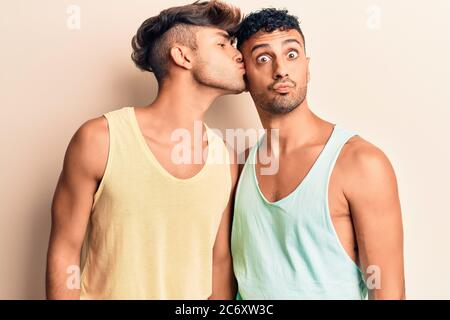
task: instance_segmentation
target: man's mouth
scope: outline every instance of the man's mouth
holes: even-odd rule
[[[278,83],[272,86],[272,89],[277,92],[280,93],[288,93],[295,86],[293,83],[289,82],[281,82],[283,83]]]

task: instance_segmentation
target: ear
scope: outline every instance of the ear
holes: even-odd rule
[[[178,45],[173,47],[170,50],[170,55],[173,62],[180,67],[189,70],[192,68],[192,56],[191,51],[192,50],[187,47]]]
[[[309,70],[310,59],[309,57],[305,58],[307,59],[307,83],[311,82],[310,81],[310,68]]]

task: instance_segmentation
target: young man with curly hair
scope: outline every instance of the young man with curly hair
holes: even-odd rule
[[[401,212],[395,174],[389,161],[382,151],[353,132],[320,118],[311,111],[306,98],[310,72],[304,36],[297,19],[284,10],[265,9],[249,15],[243,21],[237,34],[238,47],[243,54],[246,70],[247,87],[253,99],[263,125],[268,132],[251,150],[246,152],[247,161],[242,170],[236,195],[232,235],[232,251],[234,270],[238,283],[240,299],[365,299],[368,292],[371,299],[404,299],[403,240]],[[260,154],[268,155],[279,164],[279,171],[272,175],[263,175],[263,169],[271,164],[262,163]]]

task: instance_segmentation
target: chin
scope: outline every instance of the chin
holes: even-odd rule
[[[245,91],[246,87],[244,82],[242,82],[242,84],[237,86],[235,82],[235,84],[234,86],[230,86],[230,87],[229,91],[234,94],[239,94]]]
[[[244,92],[245,91],[245,87],[244,89],[234,89],[229,91],[229,94],[240,94]]]

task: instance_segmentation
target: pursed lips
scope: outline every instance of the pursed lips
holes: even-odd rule
[[[271,86],[272,90],[282,94],[289,93],[290,90],[295,87],[295,83],[290,81],[282,81],[284,82],[279,82]]]
[[[272,86],[272,89],[275,90],[284,89],[293,88],[294,86],[295,85],[291,82],[279,82],[281,83],[277,83]]]

